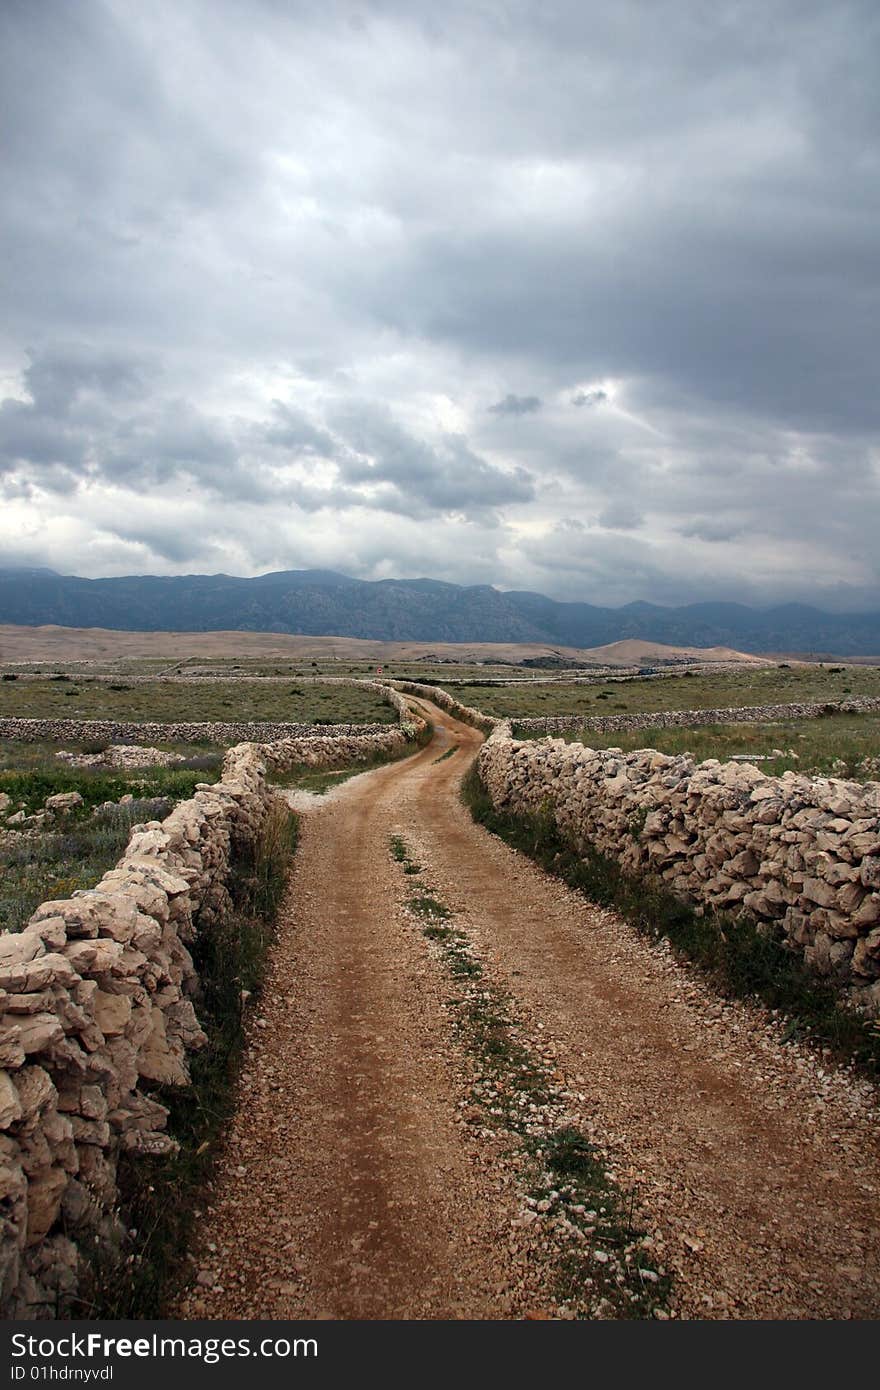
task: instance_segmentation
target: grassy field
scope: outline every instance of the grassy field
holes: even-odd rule
[[[166,816],[173,805],[173,799],[136,800],[125,806],[114,806],[87,820],[74,821],[69,827],[0,846],[0,930],[20,931],[40,902],[69,897],[75,890],[93,887],[105,871],[113,867],[123,852],[133,824]]]
[[[303,764],[295,765],[281,773],[269,774],[272,785],[287,789],[295,789],[321,795],[352,777],[410,756],[430,741],[433,732],[430,725],[416,738],[408,741],[399,751],[391,753],[379,752],[367,759],[339,768],[321,768]]]
[[[287,770],[283,773],[270,776],[272,785],[286,789],[307,791],[317,795],[322,795],[352,777],[386,764],[396,759],[388,756],[375,756],[369,760],[341,768],[325,769],[303,765],[299,765]],[[412,749],[402,756],[408,756]]]
[[[74,811],[74,819],[109,801],[117,801],[124,795],[130,794],[140,798],[169,798],[173,801],[190,796],[198,783],[216,781],[220,772],[213,766],[194,768],[179,765],[172,768],[158,768],[107,770],[80,769],[64,767],[0,772],[0,791],[8,793],[15,809],[22,809],[29,815],[41,809],[47,797],[60,793],[77,792],[83,797],[83,804]]]
[[[191,795],[197,783],[217,780],[222,759],[220,751],[191,750],[185,762],[171,767],[153,767],[122,769],[87,768],[72,767],[55,758],[55,752],[60,745],[43,744],[31,745],[10,741],[0,745],[0,790],[11,797],[14,807],[24,809],[28,815],[41,809],[47,797],[54,794],[76,791],[83,797],[83,805],[75,814],[83,817],[94,807],[129,793],[139,797],[163,797],[175,800]]]
[[[165,817],[176,801],[191,796],[197,783],[217,781],[223,754],[201,748],[180,748],[188,760],[171,768],[154,767],[111,770],[70,767],[56,759],[58,744],[5,742],[0,745],[0,790],[11,797],[10,813],[22,809],[29,815],[43,809],[46,798],[57,793],[77,791],[84,803],[65,816],[63,821],[35,834],[0,845],[0,929],[19,930],[41,901],[68,896],[77,889],[92,887],[103,873],[115,864],[127,842],[132,824]],[[106,802],[117,803],[126,793],[135,797],[133,803],[103,807]]]
[[[465,702],[498,717],[522,718],[570,714],[594,715],[688,709],[739,707],[781,703],[793,703],[880,696],[880,667],[793,667],[778,666],[767,668],[745,667],[738,671],[713,674],[685,674],[655,679],[635,678],[612,681],[550,683],[542,686],[517,686],[469,685],[458,688],[453,680],[437,681]]]
[[[439,663],[402,660],[381,662],[369,661],[303,661],[288,663],[279,660],[265,659],[210,661],[196,659],[175,669],[173,674],[221,677],[231,675],[241,678],[276,677],[296,678],[321,677],[378,680],[415,680],[430,684],[445,684],[446,678],[454,675],[455,680],[540,679],[547,677],[547,671],[512,664]]]
[[[752,724],[708,724],[691,728],[647,729],[602,733],[592,730],[566,732],[560,737],[596,748],[619,748],[626,752],[649,747],[670,754],[689,753],[699,761],[714,758],[724,761],[743,756],[769,759],[758,764],[765,773],[776,776],[789,769],[813,776],[833,776],[859,780],[880,780],[880,715],[832,715],[819,718]],[[771,756],[781,749],[783,756]]]
[[[395,723],[396,711],[375,692],[352,685],[318,685],[281,681],[239,680],[194,682],[150,681],[130,684],[123,680],[108,682],[62,674],[53,678],[0,680],[0,716],[176,722],[246,721],[343,724],[352,723]]]

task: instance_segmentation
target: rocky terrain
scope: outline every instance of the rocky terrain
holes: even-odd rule
[[[411,642],[448,643],[527,643],[588,649],[630,638],[680,647],[727,647],[750,652],[807,652],[868,655],[880,653],[880,617],[877,613],[831,614],[796,603],[759,611],[735,603],[701,603],[673,609],[639,601],[616,609],[555,600],[537,593],[499,590],[489,585],[461,586],[428,579],[362,581],[329,571],[292,570],[246,578],[225,575],[135,576],[93,580],[41,571],[23,571],[0,570],[0,620],[11,624],[202,632],[227,630]]]

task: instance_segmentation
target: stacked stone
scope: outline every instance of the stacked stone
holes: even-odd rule
[[[616,858],[628,872],[648,872],[683,898],[721,911],[746,912],[780,933],[818,973],[834,978],[852,1004],[869,1015],[880,1014],[880,784],[809,778],[790,772],[774,779],[748,763],[702,762],[645,749],[624,755],[619,749],[596,750],[558,740],[516,742],[501,725],[481,750],[479,767],[495,806],[530,815],[551,811],[563,835],[579,850],[591,845]]]
[[[140,1088],[153,1083],[184,1085],[190,1080],[185,1055],[205,1043],[190,997],[198,985],[187,943],[227,909],[228,896],[225,884],[231,849],[236,841],[257,835],[271,801],[259,750],[251,745],[230,750],[221,783],[201,787],[164,820],[135,827],[124,856],[94,889],[39,906],[22,933],[0,935],[0,1265],[0,1304],[6,1317],[54,1316],[78,1286],[78,1243],[121,1245],[123,1235],[116,1218],[116,1164],[120,1151],[160,1154],[174,1147],[164,1130],[167,1111]]]
[[[0,719],[0,739],[13,739],[21,741],[84,741],[129,742],[137,744],[153,744],[157,742],[176,742],[189,743],[203,741],[224,745],[240,741],[271,741],[279,739],[316,736],[332,736],[335,728],[347,735],[364,736],[385,731],[388,726],[382,723],[327,725],[294,723],[240,722],[185,722],[171,723],[62,719],[33,719],[5,717]]]
[[[393,755],[403,750],[411,736],[403,726],[384,726],[382,732],[369,735],[350,737],[323,736],[297,739],[287,739],[260,746],[271,772],[281,773],[299,765],[314,767],[341,767],[369,759],[377,754]]]
[[[565,715],[522,718],[514,721],[521,732],[543,732],[573,730],[604,732],[619,732],[632,729],[689,727],[718,724],[756,723],[773,722],[838,714],[866,713],[880,709],[880,698],[866,697],[843,701],[777,704],[756,706],[649,712],[618,715]]]
[[[387,692],[403,722],[357,736],[292,738],[271,744],[242,743],[226,752],[220,782],[202,785],[163,820],[134,827],[124,855],[93,889],[40,905],[21,934],[0,933],[0,1310],[6,1318],[54,1317],[67,1310],[80,1282],[80,1246],[108,1254],[122,1249],[126,1235],[118,1221],[116,1170],[119,1154],[164,1154],[175,1148],[165,1129],[167,1110],[147,1093],[157,1083],[185,1086],[189,1081],[187,1055],[207,1042],[191,1002],[199,987],[188,946],[229,911],[228,868],[238,848],[257,838],[274,800],[266,772],[303,763],[339,765],[382,752],[399,752],[425,722],[411,716],[399,694]]]
[[[185,755],[167,751],[145,745],[111,745],[98,754],[78,753],[60,749],[55,756],[61,761],[73,767],[118,768],[171,767],[186,761]]]
[[[431,701],[457,718],[486,733],[491,733],[499,721],[474,707],[464,705],[448,692],[442,688],[417,682],[397,681],[394,684],[396,690],[405,692],[415,696],[420,696]]]

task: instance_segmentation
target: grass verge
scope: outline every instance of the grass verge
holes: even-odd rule
[[[259,992],[266,971],[268,950],[275,936],[274,920],[283,895],[297,833],[297,820],[284,806],[278,804],[268,818],[260,839],[238,857],[229,885],[235,910],[223,923],[200,933],[192,953],[203,991],[198,1013],[209,1042],[190,1058],[191,1087],[157,1087],[154,1096],[169,1109],[168,1132],[180,1143],[179,1153],[169,1158],[121,1157],[118,1176],[125,1226],[136,1232],[132,1249],[121,1262],[95,1264],[91,1290],[80,1316],[105,1319],[160,1318],[182,1283],[199,1197],[212,1168],[215,1153],[236,1104],[236,1085],[244,1044],[243,1012],[248,995]]]
[[[456,1038],[471,1061],[475,1073],[469,1089],[471,1115],[485,1130],[506,1134],[519,1160],[525,1224],[537,1223],[543,1253],[550,1258],[550,1292],[570,1317],[663,1318],[671,1287],[669,1276],[654,1268],[645,1234],[634,1223],[635,1195],[619,1188],[600,1149],[581,1132],[567,1106],[563,1083],[552,1061],[530,1042],[512,996],[492,983],[472,941],[431,886],[424,882],[406,904],[442,960],[457,990],[449,1002]],[[409,873],[421,872],[401,836],[391,838],[391,856]]]
[[[800,957],[776,936],[763,932],[753,919],[706,912],[699,916],[694,908],[648,878],[626,874],[613,859],[592,847],[582,854],[572,848],[560,834],[552,814],[527,817],[496,811],[477,768],[474,763],[462,781],[462,797],[476,821],[599,905],[614,909],[641,933],[654,941],[665,937],[679,954],[698,965],[725,996],[758,999],[784,1022],[784,1040],[805,1040],[827,1056],[876,1080],[880,1079],[880,1028],[844,1006],[832,984],[813,974]]]

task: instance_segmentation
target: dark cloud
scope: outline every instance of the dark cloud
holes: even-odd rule
[[[488,408],[491,413],[502,415],[521,415],[534,413],[540,410],[542,403],[541,399],[535,396],[519,396],[508,393],[505,397]]]
[[[625,499],[620,499],[612,502],[600,513],[597,519],[600,526],[606,529],[623,530],[635,530],[644,524],[645,518],[636,505]]]
[[[5,112],[0,250],[5,273],[0,324],[0,545],[63,568],[103,574],[123,567],[257,569],[301,561],[372,574],[430,573],[599,600],[795,597],[880,606],[875,519],[879,502],[876,311],[879,277],[880,9],[868,0],[745,0],[735,5],[465,3],[160,0],[155,4],[13,0],[0,7],[0,70]]]
[[[273,419],[262,428],[261,435],[266,443],[293,454],[297,457],[314,455],[333,460],[339,449],[339,443],[327,431],[318,427],[302,412],[276,399],[272,404]]]
[[[339,460],[339,474],[346,482],[364,486],[389,484],[400,499],[400,509],[418,517],[433,511],[484,517],[492,509],[513,503],[527,503],[535,497],[534,480],[523,467],[505,470],[476,455],[463,435],[446,433],[432,446],[412,435],[395,421],[388,409],[366,402],[352,402],[336,409],[330,419],[350,447],[350,457]]]
[[[275,398],[264,421],[210,416],[184,399],[144,394],[139,377],[117,361],[98,359],[83,350],[59,358],[34,356],[24,376],[32,401],[9,398],[0,403],[0,461],[10,497],[35,486],[48,493],[72,493],[82,486],[193,491],[249,505],[289,502],[306,513],[324,509],[366,508],[420,519],[446,513],[494,520],[495,508],[534,499],[535,481],[524,467],[502,468],[477,455],[463,434],[443,431],[432,444],[400,426],[387,407],[353,399],[330,410],[331,430],[298,408]],[[166,540],[155,552],[162,560],[184,560],[185,532],[179,546]],[[314,467],[323,460],[330,468],[329,476],[319,480]],[[87,411],[80,407],[85,391],[91,396]],[[132,533],[119,527],[116,533],[129,539]]]
[[[686,538],[694,538],[712,543],[732,541],[743,534],[744,524],[722,518],[714,519],[702,517],[697,517],[680,526],[679,533]]]

